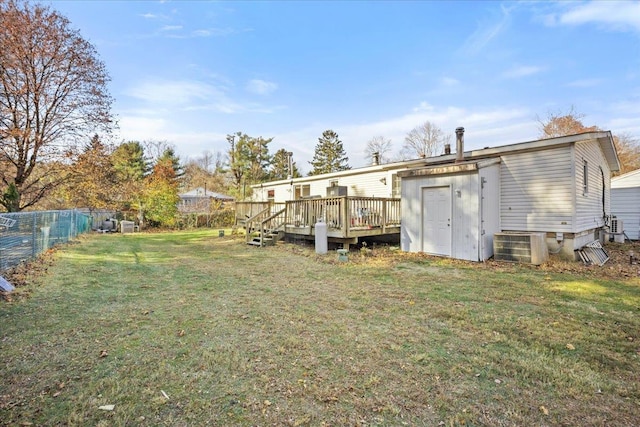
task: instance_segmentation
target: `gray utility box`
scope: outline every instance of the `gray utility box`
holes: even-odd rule
[[[126,221],[122,220],[124,221],[120,221],[120,229],[121,233],[125,234],[126,233],[133,233],[135,229],[135,223],[132,221]]]
[[[539,265],[547,261],[549,257],[548,248],[546,242],[546,233],[542,232],[529,233],[525,232],[504,232],[494,234],[494,259],[498,260],[518,262]]]
[[[326,197],[338,197],[347,196],[347,192],[348,188],[347,186],[329,186],[331,187],[327,187],[326,192],[327,193]]]

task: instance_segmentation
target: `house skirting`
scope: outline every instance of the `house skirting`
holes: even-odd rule
[[[546,240],[549,251],[549,253],[559,257],[559,258],[571,261],[579,260],[579,257],[576,251],[588,243],[598,240],[603,244],[603,227],[597,228],[576,233],[560,233],[562,236],[562,240],[558,242],[558,233],[548,232],[546,236]]]

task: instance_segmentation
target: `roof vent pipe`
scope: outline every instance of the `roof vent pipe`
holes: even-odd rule
[[[449,143],[445,143],[447,144],[444,144],[444,154],[446,155],[450,155],[451,153],[451,145]]]
[[[372,155],[372,165],[379,165],[380,163],[380,153],[378,152],[373,152]]]
[[[456,162],[460,162],[463,161],[464,153],[464,127],[459,127],[455,129],[456,137]]]

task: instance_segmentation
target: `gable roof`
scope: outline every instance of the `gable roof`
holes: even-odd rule
[[[594,131],[558,137],[511,144],[497,147],[489,147],[464,152],[463,160],[467,161],[498,157],[504,154],[519,152],[534,151],[570,145],[584,141],[595,140],[599,143],[610,170],[615,171],[621,170],[611,131]],[[457,155],[455,153],[383,164],[373,165],[336,172],[282,180],[266,182],[252,185],[253,188],[282,184],[296,184],[323,179],[334,179],[347,176],[375,172],[395,170],[400,171],[442,164],[455,163]]]
[[[423,165],[425,160],[424,158],[396,162],[372,165],[335,172],[294,178],[267,182],[250,185],[254,188],[263,187],[268,185],[289,184],[297,184],[312,181],[316,181],[320,179],[337,179],[337,178],[374,172],[402,169]]]
[[[595,140],[599,143],[610,170],[615,172],[621,169],[612,136],[610,131],[599,131],[595,132],[588,132],[552,138],[536,140],[495,147],[488,147],[476,150],[464,151],[463,160],[477,160],[485,158],[500,157],[498,156],[519,152],[536,151],[570,145],[585,141]],[[442,156],[424,159],[426,165],[455,162],[456,154],[451,154]]]
[[[635,170],[622,175],[615,177],[611,179],[611,188],[623,188],[640,187],[640,169]]]
[[[188,192],[179,194],[179,198],[212,198],[222,200],[234,200],[234,198],[230,196],[215,192],[209,191],[201,187],[192,190]]]

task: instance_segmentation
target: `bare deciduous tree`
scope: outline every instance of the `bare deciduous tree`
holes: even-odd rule
[[[582,121],[585,115],[576,111],[575,107],[571,106],[567,112],[549,112],[545,120],[537,118],[539,126],[541,138],[549,138],[602,130],[597,126],[585,126]],[[621,167],[620,171],[615,172],[616,176],[640,168],[640,141],[629,134],[624,133],[619,135],[613,135],[613,139],[616,149]]]
[[[365,157],[367,160],[372,161],[374,153],[378,153],[378,160],[380,164],[389,163],[391,160],[390,154],[392,147],[392,141],[389,139],[382,136],[376,136],[368,141],[364,151]]]
[[[145,154],[150,162],[154,165],[163,155],[168,150],[172,150],[174,153],[176,148],[174,144],[172,144],[165,140],[144,140],[142,144]]]
[[[621,167],[620,171],[616,172],[616,175],[620,175],[640,168],[640,141],[627,133],[613,136],[614,142],[620,163]]]
[[[428,121],[412,129],[406,136],[401,152],[401,158],[405,159],[421,157],[430,157],[438,154],[442,149],[445,143],[449,143],[451,136],[446,134],[436,125]]]
[[[583,124],[582,120],[585,116],[585,115],[576,111],[574,106],[571,106],[568,111],[564,112],[560,111],[552,112],[548,112],[545,120],[537,116],[537,120],[541,138],[550,138],[599,130],[598,126],[592,126],[588,127]]]
[[[0,165],[0,203],[7,211],[19,211],[36,203],[60,183],[60,176],[54,174],[42,175],[37,169],[45,165],[71,162],[77,153],[76,142],[85,141],[97,131],[108,131],[111,124],[110,106],[111,100],[106,87],[109,78],[104,65],[98,58],[95,48],[70,27],[69,21],[63,16],[47,7],[14,0],[0,0]]]

